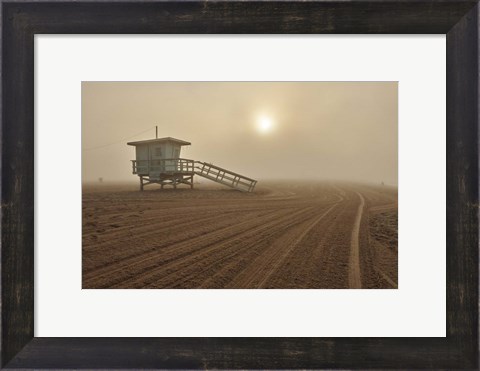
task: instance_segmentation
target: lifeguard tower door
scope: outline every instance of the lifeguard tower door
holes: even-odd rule
[[[165,172],[165,162],[161,160],[165,159],[164,154],[164,145],[156,145],[150,146],[150,176],[152,176],[156,178],[160,176],[160,174]]]

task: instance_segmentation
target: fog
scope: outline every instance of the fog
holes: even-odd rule
[[[182,147],[181,157],[208,162],[258,180],[277,179],[332,179],[398,185],[398,86],[396,82],[218,82],[82,82],[82,177],[84,182],[98,181],[99,177],[106,181],[138,181],[137,176],[132,174],[131,160],[135,158],[133,146],[127,146],[126,142],[155,138],[155,126],[158,125],[158,137],[172,137],[191,142],[191,146]]]

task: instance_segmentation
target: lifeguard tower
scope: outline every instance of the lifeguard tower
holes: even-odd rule
[[[166,186],[173,186],[174,189],[181,184],[189,185],[193,190],[194,184],[194,174],[244,192],[252,192],[257,182],[257,181],[214,165],[195,160],[180,158],[181,146],[192,145],[189,142],[169,137],[141,141],[128,142],[127,145],[135,146],[135,153],[136,159],[132,160],[133,174],[139,175],[140,181],[140,190],[143,191],[145,185],[154,184],[159,184],[162,189]]]

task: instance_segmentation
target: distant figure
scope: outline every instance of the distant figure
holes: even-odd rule
[[[382,180],[381,185],[384,186],[384,182]]]
[[[102,183],[103,182],[103,178],[101,177],[98,178],[99,183]]]

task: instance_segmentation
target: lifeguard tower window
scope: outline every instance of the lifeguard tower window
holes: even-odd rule
[[[162,155],[161,147],[156,147],[155,150],[155,156],[157,157],[161,157]]]

